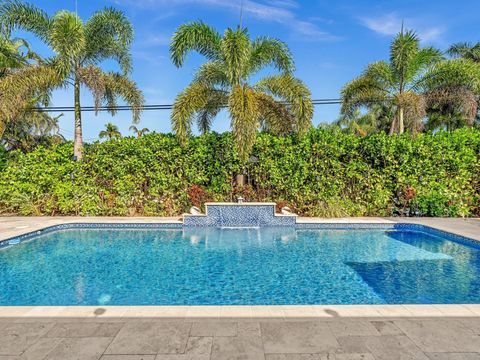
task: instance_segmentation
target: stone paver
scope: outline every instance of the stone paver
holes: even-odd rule
[[[104,352],[106,348],[113,339],[104,337],[98,338],[90,338],[86,337],[84,338],[67,338],[62,340],[53,350],[49,352],[45,359],[46,360],[98,360]]]
[[[249,335],[241,335],[243,336],[231,337],[216,337],[213,344],[211,356],[211,360],[264,360],[265,358],[263,346],[261,337]]]
[[[221,321],[217,322],[209,322],[205,321],[203,322],[197,322],[193,323],[190,335],[193,336],[237,336],[237,323],[233,322],[225,322]]]
[[[99,359],[102,360],[155,360],[156,356],[157,355],[104,355]]]
[[[217,321],[185,318],[175,321],[169,318],[131,318],[122,320],[79,318],[75,319],[51,318],[0,318],[0,360],[247,360],[453,360],[480,360],[480,316],[476,317],[386,318],[354,317],[322,318],[294,321],[288,319],[262,320],[249,319]]]
[[[112,337],[116,336],[119,331],[123,326],[123,323],[87,323],[77,322],[75,323],[60,323],[55,325],[46,335],[48,337],[60,338],[81,337]]]
[[[480,354],[476,353],[428,353],[427,356],[432,360],[480,360]]]
[[[108,348],[106,354],[155,354],[159,353],[168,354],[173,354],[184,353],[187,343],[192,323],[180,322],[144,321],[134,321],[125,324]]]
[[[398,320],[393,322],[413,341],[425,352],[480,352],[480,336],[475,333],[470,327],[458,320],[402,320]]]
[[[402,335],[389,336],[360,336],[340,337],[338,340],[340,344],[340,351],[343,351],[347,353],[364,353],[372,354],[376,360],[402,360],[406,359],[419,360],[428,360],[427,357],[413,341],[406,336]]]
[[[0,355],[20,355],[32,345],[38,341],[40,337],[46,334],[54,324],[50,323],[10,323],[8,324],[4,324],[0,330]]]
[[[324,322],[308,322],[261,323],[262,336],[266,353],[324,353],[335,352],[338,348],[338,343],[333,333],[330,328],[328,323]]]

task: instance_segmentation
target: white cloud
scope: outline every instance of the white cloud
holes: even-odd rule
[[[281,7],[298,8],[299,6],[298,2],[293,0],[268,0],[266,1],[269,5]]]
[[[439,40],[446,30],[442,27],[436,26],[429,26],[415,18],[402,18],[397,13],[393,12],[374,17],[364,17],[360,19],[361,23],[366,27],[375,32],[381,35],[388,36],[393,36],[400,32],[403,20],[405,28],[415,30],[422,41],[434,42]]]
[[[244,14],[248,14],[255,18],[260,20],[279,23],[290,28],[296,33],[303,36],[305,40],[335,40],[337,37],[321,30],[314,22],[299,19],[295,13],[294,10],[300,6],[298,1],[292,0],[266,0],[262,2],[250,0],[244,0],[243,7]],[[168,6],[171,10],[172,6],[190,5],[207,6],[212,7],[223,8],[235,12],[240,13],[240,1],[208,0],[113,0],[117,4],[133,6],[139,8],[148,8]]]
[[[141,62],[145,62],[155,67],[162,67],[165,65],[166,61],[168,58],[166,56],[155,54],[153,54],[149,51],[138,49],[134,49],[133,51],[132,49],[132,54],[135,60],[136,61]]]
[[[142,39],[141,44],[147,46],[162,46],[169,45],[172,38],[168,35],[162,34],[153,34],[155,35],[151,35],[144,39]]]

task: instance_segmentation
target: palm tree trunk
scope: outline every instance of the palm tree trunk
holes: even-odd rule
[[[398,132],[399,134],[403,134],[404,132],[404,111],[403,107],[400,107],[399,110],[399,117]]]
[[[0,121],[0,140],[1,140],[5,131],[6,127],[6,122],[2,121]]]
[[[396,130],[397,124],[397,116],[394,116],[393,120],[390,127],[389,134],[390,136],[394,134]]]
[[[74,155],[78,160],[82,160],[83,156],[83,143],[82,126],[81,117],[80,94],[80,84],[79,80],[75,77],[74,90],[74,106],[75,110],[74,115],[75,113],[74,146]]]

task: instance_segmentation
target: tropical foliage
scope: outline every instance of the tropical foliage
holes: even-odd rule
[[[3,87],[13,94],[29,85],[44,91],[56,86],[66,87],[71,85],[74,89],[75,125],[74,155],[80,160],[83,155],[83,144],[80,99],[81,85],[85,86],[93,93],[96,110],[104,103],[112,114],[116,113],[117,98],[121,98],[133,107],[133,120],[138,122],[143,103],[143,97],[141,92],[133,81],[128,78],[131,67],[130,47],[133,37],[133,28],[122,12],[109,8],[97,12],[85,23],[74,13],[64,10],[58,12],[51,17],[44,11],[32,5],[13,0],[4,2],[0,7],[0,21],[5,35],[9,36],[12,30],[20,29],[34,33],[48,45],[54,53],[54,57],[47,59],[44,74],[38,69],[27,69],[43,81],[11,81]],[[99,66],[104,60],[114,60],[119,64],[121,72],[104,72]],[[9,107],[14,106],[10,103]]]
[[[181,143],[185,143],[191,133],[191,125],[195,118],[199,128],[204,133],[209,131],[214,117],[226,106],[231,117],[231,126],[240,159],[244,162],[248,157],[254,144],[257,131],[260,128],[277,135],[283,135],[291,133],[304,134],[311,125],[313,110],[310,91],[304,83],[293,76],[294,64],[292,56],[286,44],[273,38],[262,37],[252,41],[246,29],[227,29],[222,37],[216,30],[201,22],[196,22],[180,26],[174,35],[171,45],[171,59],[178,68],[183,65],[187,54],[195,50],[209,60],[199,68],[192,83],[177,96],[172,113],[172,126]],[[248,82],[251,76],[268,66],[274,66],[280,73],[276,75],[265,77],[252,86]]]
[[[131,125],[133,126],[130,126],[129,130],[133,132],[136,136],[140,138],[141,137],[145,135],[151,131],[147,128],[138,129],[135,125]]]
[[[433,134],[390,136],[384,133],[363,137],[316,129],[312,129],[303,137],[292,136],[280,137],[261,132],[251,152],[259,161],[247,163],[246,171],[254,181],[242,191],[243,196],[249,201],[273,201],[290,207],[302,215],[317,216],[369,216],[410,215],[433,216],[480,216],[480,130],[466,128],[451,132],[439,131]],[[84,162],[76,163],[71,160],[72,142],[48,147],[39,147],[31,152],[10,151],[0,167],[0,212],[7,214],[40,215],[138,215],[177,216],[187,210],[194,201],[234,201],[240,192],[230,181],[241,168],[234,145],[235,139],[231,133],[219,134],[212,133],[192,138],[187,146],[181,147],[174,136],[154,133],[139,138],[127,137],[113,141],[90,143],[86,148]]]
[[[180,26],[172,38],[170,52],[174,66],[183,67],[188,53],[197,52],[208,60],[198,70],[189,86],[176,97],[171,117],[174,135],[150,133],[148,128],[130,127],[135,136],[123,138],[114,123],[107,123],[98,136],[109,141],[83,145],[80,94],[82,87],[92,92],[96,111],[104,106],[114,115],[120,98],[133,108],[133,122],[138,122],[144,101],[141,91],[129,77],[132,67],[130,50],[134,31],[123,13],[111,8],[99,11],[84,23],[76,14],[64,10],[50,16],[37,7],[15,0],[0,1],[0,214],[43,215],[179,215],[193,204],[200,206],[207,201],[233,201],[240,194],[250,201],[274,201],[281,206],[287,205],[303,216],[480,216],[480,129],[470,128],[477,123],[480,88],[480,44],[457,43],[451,46],[446,55],[433,47],[421,47],[419,37],[412,31],[401,31],[392,42],[389,60],[369,64],[362,74],[342,88],[342,117],[335,122],[312,130],[313,105],[308,87],[294,76],[294,60],[286,44],[274,38],[262,37],[252,40],[245,28],[227,29],[223,35],[201,21]],[[75,136],[73,142],[66,142],[59,132],[58,118],[32,108],[50,104],[50,91],[60,87],[73,87],[75,111]],[[16,29],[36,34],[52,51],[53,55],[45,60],[36,54],[25,40],[11,38]],[[224,109],[229,113],[232,133],[210,133],[213,119]],[[236,187],[233,176],[243,171],[249,179],[246,187]],[[103,61],[113,61],[119,66],[119,72],[106,72],[101,67]],[[272,69],[277,72],[254,82],[261,72]],[[192,126],[195,121],[203,135],[192,137]],[[83,162],[74,162],[72,152]]]
[[[477,113],[475,98],[475,94],[480,93],[480,67],[466,59],[445,60],[442,53],[438,50],[431,47],[421,48],[419,44],[420,40],[413,31],[403,31],[393,40],[390,50],[390,62],[380,61],[368,65],[363,74],[346,85],[342,91],[342,116],[348,119],[360,108],[365,107],[371,110],[380,106],[384,108],[390,108],[392,114],[389,134],[402,133],[407,129],[414,133],[418,133],[423,127],[423,123],[428,111],[432,114],[433,120],[429,127],[440,127],[443,123],[438,115],[449,117],[458,117],[462,119],[461,124],[472,124]],[[451,125],[451,120],[446,122]]]
[[[99,138],[102,139],[106,138],[108,140],[117,139],[122,137],[122,136],[117,126],[110,122],[106,124],[105,125],[105,130],[102,130],[99,134]]]
[[[480,41],[475,44],[465,43],[458,43],[454,44],[449,48],[448,53],[455,57],[459,57],[479,63],[480,63]]]
[[[6,129],[11,132],[12,128],[25,128],[25,119],[29,117],[28,109],[39,104],[47,105],[49,101],[49,92],[50,88],[58,84],[55,79],[54,72],[50,67],[46,66],[41,58],[31,50],[29,45],[24,39],[11,39],[3,33],[0,28],[0,139],[5,139],[4,134]],[[38,116],[36,119],[32,118],[33,122],[38,122]]]
[[[23,112],[19,117],[7,124],[2,140],[0,142],[6,149],[11,150],[18,149],[24,151],[31,151],[40,145],[47,146],[64,142],[65,138],[61,135],[58,122],[61,115],[54,117],[45,112]]]

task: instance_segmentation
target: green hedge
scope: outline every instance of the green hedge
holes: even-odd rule
[[[474,216],[480,214],[480,130],[463,129],[450,133],[422,134],[414,138],[408,135],[390,137],[382,133],[363,138],[318,129],[314,129],[302,138],[292,137],[280,138],[260,133],[254,149],[254,156],[259,161],[250,161],[245,170],[250,176],[251,184],[244,189],[235,188],[232,178],[243,170],[236,157],[231,134],[210,134],[193,138],[187,148],[181,148],[173,135],[151,134],[138,139],[132,137],[87,145],[85,159],[79,163],[72,161],[72,142],[48,148],[39,148],[27,154],[16,151],[0,156],[0,213],[30,215],[123,215],[168,216],[179,215],[195,203],[206,201],[232,201],[241,193],[250,201],[273,201],[293,207],[300,215],[333,217],[344,216],[372,216],[409,215],[436,216]]]

